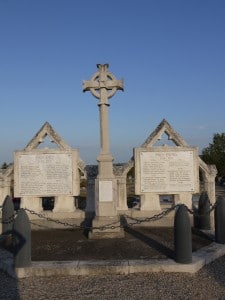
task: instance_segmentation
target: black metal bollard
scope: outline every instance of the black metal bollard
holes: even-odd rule
[[[210,218],[210,201],[207,192],[203,192],[200,196],[199,200],[198,211],[198,228],[203,230],[207,230],[211,229]]]
[[[18,212],[17,216],[15,219],[13,227],[13,239],[14,253],[14,257],[15,267],[27,267],[31,265],[31,229],[29,219],[24,209],[20,209]]]
[[[177,263],[188,264],[192,262],[192,237],[191,226],[189,217],[187,209],[185,205],[180,205],[175,214],[174,227],[174,238],[175,256],[175,260]]]
[[[6,196],[6,197],[3,203],[2,210],[2,234],[11,234],[12,232],[13,223],[14,219],[14,206],[12,200],[10,196]]]
[[[216,204],[214,215],[215,219],[215,241],[216,243],[225,244],[225,198],[221,196],[220,195],[217,199]]]

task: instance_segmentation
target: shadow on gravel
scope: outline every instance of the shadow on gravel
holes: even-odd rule
[[[86,238],[88,238],[88,236],[91,226],[92,228],[92,223],[95,216],[95,214],[93,213],[85,213],[85,218],[83,222],[82,221],[80,225],[81,227],[82,229],[83,227],[83,233]]]
[[[18,282],[16,278],[13,278],[5,273],[1,270],[0,271],[0,299],[5,299],[3,300],[12,299],[16,299],[14,300],[20,299],[18,286]]]
[[[163,255],[167,256],[169,258],[173,259],[174,257],[174,251],[173,251],[167,247],[166,247],[162,244],[151,238],[146,236],[143,234],[137,231],[132,228],[128,227],[125,227],[124,230],[126,232],[143,242],[145,243],[152,248],[159,252]]]
[[[225,255],[221,257],[212,262],[208,265],[202,270],[199,272],[206,272],[211,279],[211,281],[215,283],[216,282],[221,288],[225,288]],[[223,298],[217,298],[220,299],[224,299],[225,295]]]
[[[10,252],[11,251],[6,250],[6,248],[11,249],[7,243],[0,241],[0,249],[1,267],[4,268],[0,270],[0,299],[5,299],[3,300],[12,299],[20,299],[18,285],[18,280],[10,275],[7,274],[8,271],[11,274],[15,273],[14,272],[14,268],[11,266],[12,262],[12,256]]]
[[[174,239],[173,228],[147,227],[134,227],[123,225],[125,234],[123,238],[102,239],[93,240],[87,238],[86,233],[83,229],[76,230],[66,229],[38,230],[32,231],[31,243],[32,253],[32,261],[45,261],[88,260],[95,260],[140,259],[159,259],[174,258]],[[210,240],[196,234],[193,234],[193,252],[205,246],[211,242]]]
[[[174,257],[174,251],[155,240],[144,234],[130,227],[127,222],[125,218],[121,218],[121,222],[123,223],[124,227],[124,231],[128,233],[137,239],[143,242],[163,255],[164,255],[169,258],[173,259]]]
[[[212,242],[214,241],[214,236],[215,235],[209,236],[208,232],[207,234],[200,230],[196,228],[192,228],[192,234],[198,237],[209,241]]]

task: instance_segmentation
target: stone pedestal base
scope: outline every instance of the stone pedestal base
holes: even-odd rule
[[[174,195],[174,202],[175,206],[177,204],[184,204],[190,209],[192,209],[192,194],[187,192],[185,193],[186,192],[181,192],[181,193]]]
[[[76,208],[75,209],[74,198],[73,196],[57,196],[59,197],[55,197],[55,203],[53,211],[54,213],[58,213],[58,212],[62,213],[66,212],[65,213],[75,212]]]
[[[146,193],[141,195],[140,204],[140,210],[145,211],[150,211],[161,210],[159,195],[154,193]]]
[[[98,239],[117,238],[123,238],[124,236],[124,232],[123,228],[119,227],[120,225],[120,220],[118,216],[114,216],[116,217],[95,217],[93,221],[92,220],[92,225],[93,229],[89,232],[89,236],[88,234],[89,239]],[[103,227],[107,226],[106,227],[106,228]]]
[[[43,211],[42,202],[42,198],[38,197],[30,196],[25,196],[21,198],[20,207],[21,208],[27,208],[34,211],[38,213]]]

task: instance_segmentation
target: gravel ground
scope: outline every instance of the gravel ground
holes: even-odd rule
[[[2,272],[0,272],[0,299],[21,299],[32,300],[57,299],[105,299],[160,299],[225,299],[225,255],[201,269],[198,273],[194,274],[168,273],[155,273],[143,274],[121,275],[116,275],[96,277],[87,276],[77,277],[51,277],[29,278],[17,280],[10,277]]]
[[[74,299],[105,299],[175,299],[225,299],[225,255],[223,257],[206,266],[195,274],[169,273],[144,273],[125,275],[79,276],[69,276],[37,277],[21,279],[13,279],[0,270],[0,299],[20,299],[31,300],[61,299],[65,300]],[[103,258],[108,259],[115,258],[122,259],[125,257],[131,259],[148,258],[150,253],[152,257],[159,258],[169,257],[173,251],[172,229],[166,228],[136,228],[127,233],[124,239],[110,240],[91,241],[85,238],[81,232],[60,230],[54,231],[43,231],[35,232],[32,236],[32,260],[51,260],[55,260],[63,257],[63,260],[68,259],[99,259]],[[193,231],[193,251],[209,243],[209,240],[201,236]]]
[[[26,278],[17,280],[12,278],[0,271],[0,299],[5,300],[12,299],[31,300],[61,299],[65,300],[84,299],[102,300],[113,299],[125,299],[129,300],[136,299],[149,300],[160,299],[192,299],[204,300],[225,299],[225,255],[203,268],[198,272],[194,274],[170,273],[143,273],[127,275],[114,275],[97,277],[93,276],[45,277]],[[33,255],[37,255],[38,253],[33,252]],[[170,245],[164,245],[170,248]],[[93,248],[89,246],[89,250]],[[40,257],[43,254],[39,253]],[[146,241],[142,241],[146,244]]]
[[[85,237],[82,230],[63,230],[59,229],[55,230],[49,230],[33,231],[31,240],[32,252],[32,261],[41,261],[54,260],[58,261],[73,260],[90,260],[133,259],[159,259],[174,258],[174,237],[173,228],[147,227],[137,227],[133,228],[127,228],[125,231],[125,237],[120,239],[107,239],[91,240]],[[194,251],[211,243],[211,240],[201,232],[196,229],[193,229],[192,240],[192,249]]]

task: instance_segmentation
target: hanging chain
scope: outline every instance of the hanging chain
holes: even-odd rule
[[[178,204],[166,209],[159,213],[151,217],[147,217],[143,219],[144,218],[140,219],[131,217],[130,216],[125,214],[123,216],[132,220],[132,222],[127,224],[126,226],[133,226],[137,224],[140,224],[146,222],[153,222],[161,219],[167,215],[172,211],[176,209],[179,205],[180,204]]]
[[[36,211],[26,208],[24,208],[24,210],[31,214],[36,216],[41,219],[43,219],[49,222],[54,222],[54,223],[62,225],[66,227],[70,227],[76,229],[100,230],[101,231],[105,230],[110,229],[122,228],[130,226],[139,225],[143,223],[150,222],[154,222],[160,220],[174,210],[176,210],[180,205],[184,205],[185,204],[176,204],[167,209],[165,209],[161,212],[152,216],[153,217],[139,218],[135,218],[126,214],[120,215],[122,216],[120,217],[125,219],[122,225],[118,221],[101,226],[97,227],[87,225],[84,221],[81,225],[72,224],[64,221],[62,221],[58,220],[44,215],[45,214],[34,212]],[[203,216],[211,213],[215,208],[217,204],[217,202],[213,203],[215,204],[210,204],[210,209],[202,215],[198,214],[195,210],[190,209],[185,205],[185,206],[189,213],[195,216]],[[3,224],[8,224],[13,222],[15,218],[16,214],[15,214],[6,220],[2,221]],[[30,222],[34,225],[41,227],[45,227],[44,225],[40,225]],[[129,222],[127,222],[127,218],[128,219],[132,220]]]
[[[31,214],[35,215],[40,218],[52,222],[69,227],[79,229],[92,229],[103,231],[103,230],[121,228],[129,226],[133,226],[137,224],[140,224],[145,222],[149,222],[156,221],[163,218],[163,217],[167,215],[172,211],[176,209],[179,205],[175,205],[151,217],[147,217],[143,219],[139,219],[131,217],[125,214],[120,216],[133,220],[130,222],[126,222],[126,224],[118,224],[118,221],[102,226],[97,227],[85,225],[86,224],[79,225],[73,224],[55,219],[45,216],[44,214],[38,213],[34,211],[27,208],[24,209]]]
[[[66,226],[77,228],[81,228],[82,229],[87,228],[81,225],[70,224],[70,223],[59,221],[61,220],[52,219],[54,218],[47,217],[43,214],[39,213],[36,212],[27,208],[25,208],[23,209],[31,214],[35,215],[40,218],[43,219],[48,220],[46,221],[52,222]]]
[[[2,224],[8,224],[13,223],[15,218],[15,214],[12,215],[12,216],[5,220],[2,219]]]
[[[199,214],[197,208],[196,210],[192,210],[190,209],[186,206],[187,209],[189,213],[195,216],[200,217],[210,214],[215,208],[217,204],[217,202],[216,202],[213,204],[210,203],[210,208],[203,214]]]

